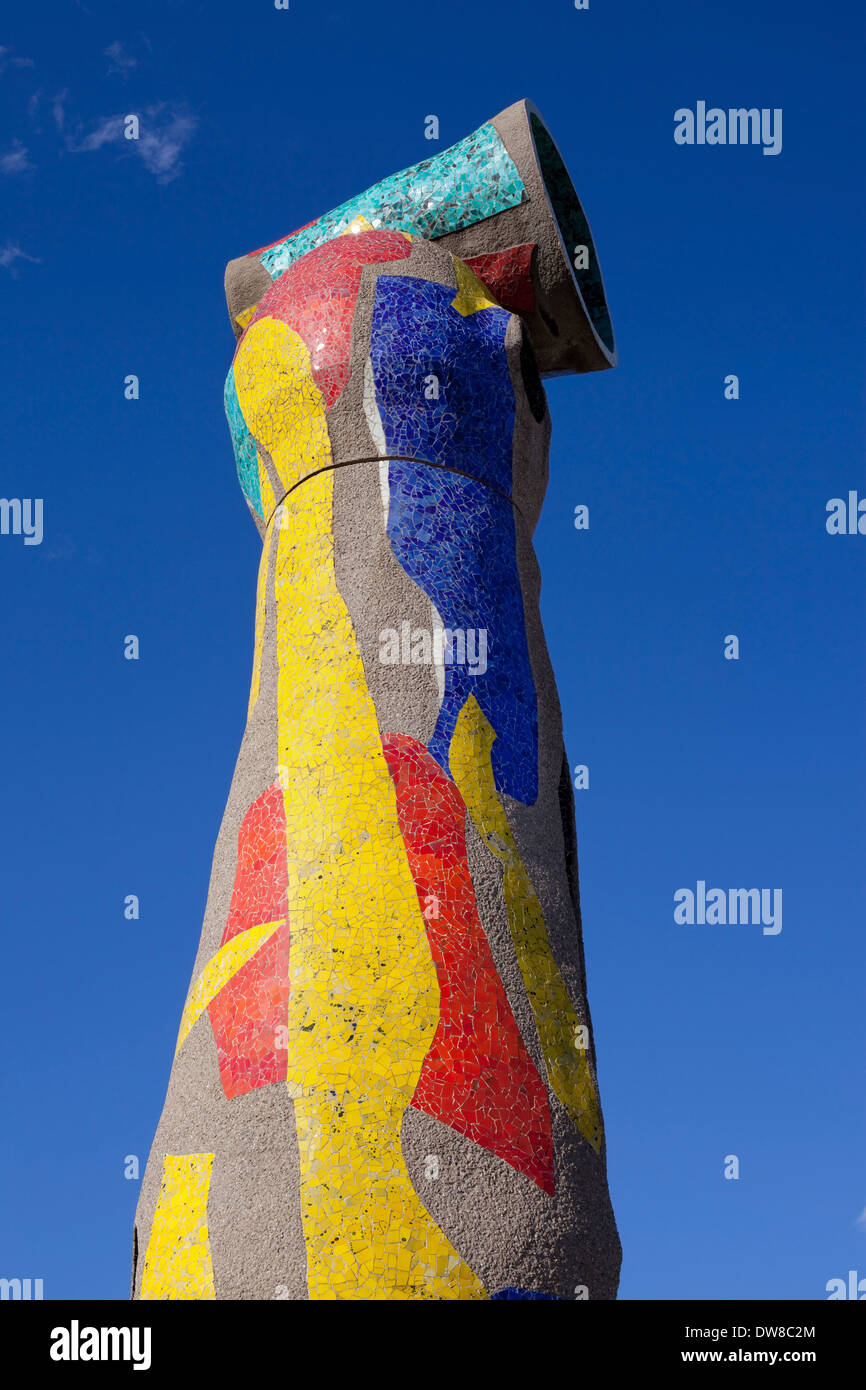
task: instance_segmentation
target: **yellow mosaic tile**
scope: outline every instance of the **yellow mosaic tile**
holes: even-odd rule
[[[214,1156],[211,1152],[183,1155],[165,1155],[163,1162],[162,1180],[143,1268],[140,1298],[144,1300],[215,1300],[214,1281],[207,1220],[207,1203]]]
[[[289,1063],[286,1083],[294,1100],[300,1153],[302,1218],[307,1249],[309,1294],[312,1299],[487,1298],[484,1287],[424,1210],[405,1167],[400,1140],[401,1124],[439,1020],[439,986],[397,816],[395,796],[351,620],[335,581],[332,520],[333,472],[311,478],[288,499],[289,523],[279,528],[275,581],[277,628],[280,779],[284,795],[289,873],[288,914],[291,927],[291,987],[288,1016]],[[318,456],[302,455],[305,465],[330,463],[323,402],[307,367],[308,381],[286,393],[278,433],[267,431],[267,445],[286,479],[299,464],[294,440],[319,440]],[[297,410],[310,417],[302,430]]]
[[[471,694],[459,714],[450,750],[450,766],[476,829],[505,869],[504,890],[508,920],[517,959],[534,1016],[552,1088],[581,1133],[599,1153],[603,1137],[600,1108],[585,1049],[578,1046],[581,1025],[571,1003],[551,949],[541,907],[524,866],[495,787],[490,755],[496,734]]]

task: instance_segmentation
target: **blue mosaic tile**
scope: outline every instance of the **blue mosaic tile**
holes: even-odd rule
[[[497,789],[529,805],[537,799],[537,701],[530,663],[516,554],[515,517],[510,500],[515,399],[504,346],[509,314],[493,307],[465,317],[452,307],[455,291],[447,286],[402,276],[382,276],[377,284],[370,344],[377,403],[389,453],[409,455],[441,465],[441,471],[420,463],[390,461],[388,533],[397,561],[433,602],[446,628],[487,633],[487,669],[474,675],[466,664],[445,665],[445,695],[429,749],[444,770],[449,770],[448,752],[457,717],[469,694],[473,694],[497,734],[491,758]],[[439,399],[425,399],[424,379],[432,374],[438,379]]]

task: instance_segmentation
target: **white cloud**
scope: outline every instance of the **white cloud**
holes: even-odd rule
[[[78,137],[67,137],[67,148],[73,152],[90,152],[100,149],[106,144],[123,139],[124,123],[125,117],[120,115],[100,119],[88,134]]]
[[[0,45],[0,74],[8,67],[26,67],[31,68],[35,66],[34,61],[30,58],[18,56],[14,54],[12,49]]]
[[[856,1220],[856,1224],[860,1226],[866,1232],[866,1207],[864,1209]]]
[[[66,118],[65,113],[65,101],[67,94],[67,90],[65,89],[55,96],[52,107],[55,123],[59,132],[63,133]]]
[[[15,243],[8,241],[4,245],[0,245],[0,268],[10,268],[12,275],[16,274],[15,265],[19,259],[38,264],[39,260],[25,252]]]
[[[110,60],[108,71],[108,76],[120,76],[125,78],[127,74],[138,66],[138,59],[129,54],[120,40],[116,40],[105,49],[105,54]]]
[[[0,174],[7,175],[13,175],[34,168],[28,157],[28,151],[19,140],[15,139],[11,148],[0,154]]]
[[[141,156],[148,170],[156,176],[159,183],[169,182],[181,172],[181,153],[194,135],[198,125],[197,118],[187,111],[179,110],[168,115],[160,126],[155,121],[149,125],[143,121],[139,143]],[[157,108],[148,114],[148,120],[161,109]]]
[[[125,135],[126,113],[101,118],[88,130],[66,138],[67,149],[76,154],[96,151],[107,145],[119,143],[127,150],[138,154],[147,169],[160,184],[168,183],[178,176],[182,168],[181,155],[198,128],[198,118],[182,107],[170,107],[163,103],[143,109],[139,117],[140,127],[138,140],[126,140]]]

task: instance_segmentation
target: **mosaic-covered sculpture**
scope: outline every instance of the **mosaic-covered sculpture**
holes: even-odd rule
[[[238,345],[226,385],[226,406],[242,489],[263,541],[248,722],[218,841],[201,943],[182,1019],[167,1097],[138,1202],[133,1296],[144,1299],[614,1299],[621,1255],[610,1203],[581,944],[573,802],[556,692],[538,612],[539,577],[531,539],[546,487],[550,424],[541,376],[609,368],[616,354],[595,249],[569,175],[535,107],[520,101],[451,149],[381,183],[278,243],[229,263],[225,287]]]

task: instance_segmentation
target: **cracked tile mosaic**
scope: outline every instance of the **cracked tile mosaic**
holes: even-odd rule
[[[389,505],[387,530],[395,555],[406,572],[430,598],[446,629],[487,633],[487,670],[474,676],[466,664],[450,663],[445,669],[445,692],[430,749],[442,767],[448,768],[448,751],[457,717],[471,689],[498,732],[494,763],[497,788],[523,802],[534,803],[537,793],[537,704],[528,648],[516,554],[515,519],[511,503],[514,397],[504,343],[510,315],[481,297],[472,300],[463,284],[460,304],[449,287],[403,276],[388,276],[377,282],[370,353],[387,454],[409,455],[441,465],[435,470],[422,463],[391,462],[388,469]],[[418,410],[425,378],[433,374],[440,393]]]
[[[535,307],[535,296],[532,283],[531,264],[535,247],[533,243],[509,248],[504,251],[470,257],[466,257],[465,263],[489,289],[502,308],[512,311],[532,311]]]
[[[466,808],[458,791],[425,748],[407,735],[384,735],[383,746],[396,792],[400,827],[440,983],[440,1014],[438,1028],[424,1063],[411,1104],[450,1125],[504,1159],[552,1194],[554,1188],[553,1149],[548,1096],[516,1025],[480,921],[465,846]]]
[[[340,207],[255,254],[274,280],[304,254],[341,234],[359,214],[370,220],[373,228],[412,232],[429,239],[439,237],[490,217],[523,201],[526,191],[515,166],[494,126],[489,122],[448,149],[408,169],[388,177]]]
[[[259,477],[259,464],[255,442],[246,425],[237,396],[233,369],[229,370],[225,385],[225,408],[234,449],[239,482],[249,505],[259,517],[264,518]]]
[[[207,1202],[214,1155],[210,1153],[164,1156],[162,1167],[162,1178],[156,1210],[143,1266],[141,1299],[207,1300],[215,1298],[214,1281],[207,1218]]]
[[[220,945],[221,949],[266,923],[272,932],[207,1005],[217,1047],[221,1080],[226,1096],[231,1099],[258,1087],[286,1080],[287,1052],[280,1033],[285,1023],[290,977],[290,930],[287,899],[288,880],[285,847],[285,820],[281,789],[278,784],[267,789],[246,814],[238,838],[238,862],[228,921]]]

